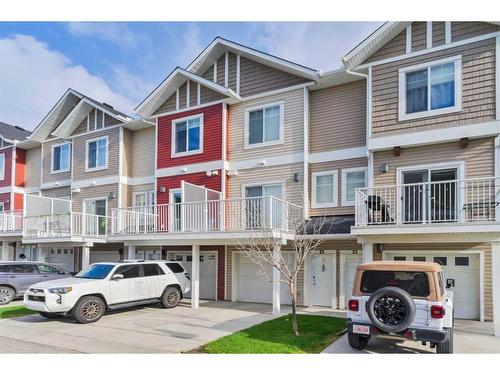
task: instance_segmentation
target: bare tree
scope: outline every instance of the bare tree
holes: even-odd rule
[[[281,275],[280,282],[287,285],[290,294],[292,305],[292,331],[295,336],[300,336],[297,318],[297,281],[299,273],[303,268],[306,260],[308,256],[318,251],[320,246],[325,240],[320,234],[325,233],[325,229],[326,217],[317,217],[312,220],[306,220],[300,215],[291,215],[289,210],[284,210],[284,217],[280,218],[280,223],[287,223],[286,227],[281,236],[276,236],[276,232],[268,231],[259,231],[250,233],[249,238],[245,239],[237,239],[238,243],[237,248],[252,260],[252,262],[258,266],[259,270],[258,276],[265,277],[272,281],[272,270],[277,269]],[[291,249],[293,253],[293,260],[287,259],[283,252],[274,250],[283,244],[284,237],[291,242]]]

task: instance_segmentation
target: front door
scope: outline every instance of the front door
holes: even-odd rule
[[[182,216],[183,218],[182,211],[183,207],[182,206],[182,193],[180,189],[170,190],[170,197],[169,214],[171,226],[170,230],[178,232],[183,230],[182,221]]]
[[[309,273],[310,281],[309,279],[310,291],[310,305],[334,307],[334,288],[335,284],[334,275],[334,269],[335,265],[334,261],[335,257],[333,254],[321,254],[317,255],[311,255],[309,259]]]
[[[102,235],[106,234],[106,230],[107,220],[106,222],[107,204],[106,199],[98,199],[94,200],[88,200],[84,201],[84,213],[89,215],[85,215],[85,227],[84,225],[86,235]]]

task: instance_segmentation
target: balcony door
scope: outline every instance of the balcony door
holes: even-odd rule
[[[452,168],[430,168],[418,170],[402,171],[402,185],[401,189],[402,209],[402,215],[403,223],[449,222],[457,221],[458,217],[458,202],[457,181],[459,173],[457,166]]]
[[[107,207],[107,202],[105,198],[100,199],[86,200],[84,202],[84,213],[87,215],[84,215],[84,230],[86,235],[106,235],[106,227],[107,223],[106,219]]]
[[[183,230],[182,225],[183,209],[182,204],[182,193],[181,189],[171,189],[170,191],[169,210],[169,214],[171,226],[170,230],[178,232]]]
[[[262,197],[274,197],[280,199],[283,197],[282,184],[265,184],[261,185],[245,186],[245,207],[246,225],[247,229],[258,229],[268,226],[275,227],[281,225],[281,220],[283,216],[281,211],[282,206],[276,203],[276,201],[268,199],[262,199]]]

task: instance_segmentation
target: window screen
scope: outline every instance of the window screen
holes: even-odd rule
[[[426,297],[430,294],[429,287],[428,277],[426,273],[422,272],[394,271],[372,271],[368,270],[363,272],[361,280],[361,291],[364,293],[372,293],[381,288],[389,286],[393,286],[401,288],[413,296],[420,297]]]

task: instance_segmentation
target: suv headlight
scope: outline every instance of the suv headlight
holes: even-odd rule
[[[72,291],[72,287],[59,287],[57,288],[51,288],[47,290],[51,293],[58,294],[66,294]]]

